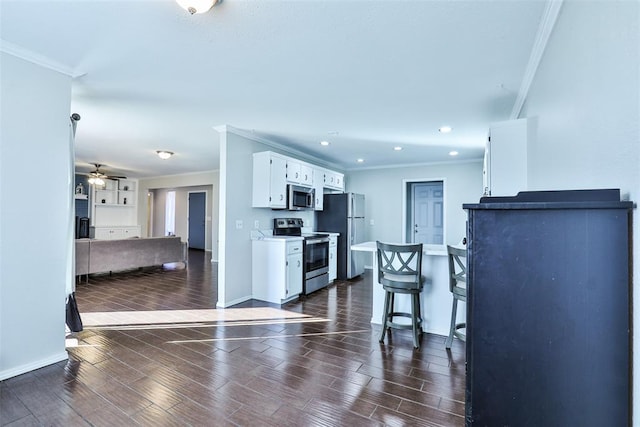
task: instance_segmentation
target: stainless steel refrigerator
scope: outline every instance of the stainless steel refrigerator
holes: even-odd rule
[[[337,248],[337,279],[344,280],[354,278],[364,272],[364,258],[352,253],[350,248],[352,244],[363,242],[365,233],[365,200],[364,195],[352,193],[336,193],[334,194],[324,194],[324,200],[323,211],[316,211],[316,229],[321,232],[335,232],[339,233]]]

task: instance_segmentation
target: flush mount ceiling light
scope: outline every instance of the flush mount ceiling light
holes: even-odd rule
[[[403,148],[400,146],[395,146],[393,149],[396,151],[401,151]]]
[[[174,153],[170,151],[160,150],[156,151],[156,152],[159,157],[164,160],[169,159]]]
[[[450,133],[452,130],[453,129],[449,126],[443,126],[439,128],[439,132],[442,133]]]
[[[458,151],[452,150],[454,151],[450,151],[449,154],[451,156],[457,156],[459,154]]]
[[[358,158],[357,161],[359,163],[363,163],[364,161],[364,159],[360,158]]]
[[[184,9],[188,11],[191,15],[204,13],[208,11],[216,4],[217,4],[218,0],[176,0],[177,3]]]
[[[320,145],[325,146],[327,146],[331,144],[327,141],[322,141],[321,140]]]

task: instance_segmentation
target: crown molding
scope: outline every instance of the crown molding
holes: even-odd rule
[[[0,39],[0,52],[8,54],[51,70],[64,74],[73,78],[77,78],[87,73],[78,72],[67,66],[38,53],[32,51],[10,42]]]
[[[408,168],[419,167],[455,165],[483,163],[483,158],[477,159],[453,160],[413,163],[393,164],[378,166],[358,167],[354,167],[346,168],[344,172],[357,172],[375,170],[389,169]]]
[[[518,119],[520,114],[539,65],[563,3],[563,0],[551,0],[548,1],[535,38],[534,43],[518,94],[509,119]]]
[[[256,134],[251,131],[249,131],[228,125],[214,126],[215,130],[221,133],[227,132],[268,146],[279,150],[290,155],[294,156],[298,159],[307,161],[316,165],[328,168],[342,170],[343,168],[299,150],[290,147],[283,144],[272,141]]]

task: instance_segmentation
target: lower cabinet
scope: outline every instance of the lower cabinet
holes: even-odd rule
[[[253,240],[252,245],[252,288],[253,298],[277,304],[283,304],[296,298],[302,293],[303,269],[303,238],[267,238],[262,240]]]
[[[133,237],[140,237],[141,235],[140,226],[95,226],[90,228],[90,238],[102,240],[110,240],[123,239]]]

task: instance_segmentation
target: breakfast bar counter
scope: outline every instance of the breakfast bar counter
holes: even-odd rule
[[[452,296],[449,290],[447,250],[445,245],[425,245],[423,251],[422,274],[426,278],[421,298],[423,322],[422,327],[425,332],[448,336],[451,314]],[[378,282],[377,249],[375,240],[351,245],[351,250],[370,253],[372,258],[372,278],[373,294],[371,323],[382,324],[382,320],[384,300],[384,290]],[[410,300],[409,295],[395,295],[396,311],[410,312]],[[458,322],[464,322],[466,309],[464,302],[459,304],[458,311]]]

